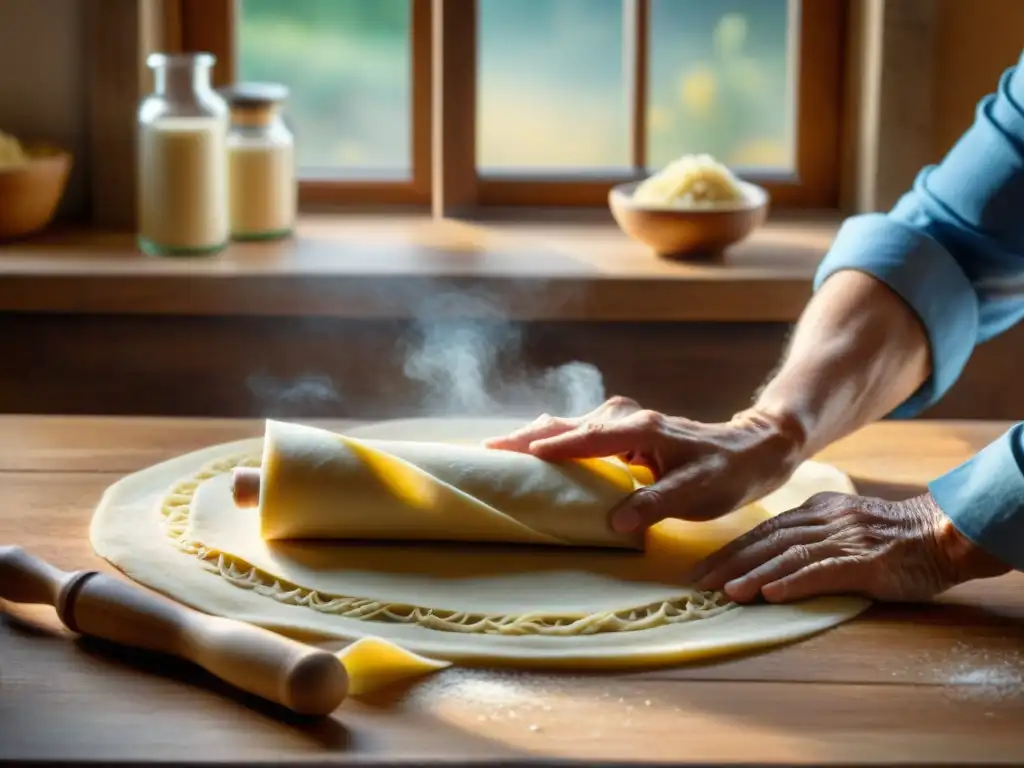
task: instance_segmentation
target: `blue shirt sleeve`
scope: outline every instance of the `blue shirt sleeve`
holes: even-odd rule
[[[929,486],[932,496],[962,534],[986,551],[1017,570],[1024,570],[1024,453],[1024,422],[1017,424],[967,462],[931,482]]]
[[[912,417],[939,400],[957,380],[977,345],[1002,333],[1024,317],[1024,55],[1016,66],[1004,72],[996,91],[978,102],[974,123],[939,164],[922,169],[909,192],[887,213],[853,217],[844,224],[815,275],[815,290],[836,271],[852,269],[874,275],[903,299],[924,324],[930,345],[932,373],[928,381],[892,413],[893,417]],[[1018,424],[972,459],[929,485],[941,508],[965,536],[1018,570],[1024,570],[1024,424]]]

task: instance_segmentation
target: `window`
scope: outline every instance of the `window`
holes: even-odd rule
[[[282,82],[290,88],[289,115],[301,137],[296,146],[298,162],[303,176],[313,178],[411,179],[411,126],[410,3],[406,0],[304,0],[295,3],[278,0],[242,0],[239,6],[236,57],[236,75],[241,80]]]
[[[793,173],[794,165],[794,74],[790,47],[792,14],[788,0],[653,0],[650,9],[648,40],[648,99],[646,119],[648,166],[660,167],[679,154],[680,148],[708,151],[736,169],[751,172]]]
[[[301,0],[182,0],[182,46],[187,50],[212,50],[221,62],[219,79],[276,80],[290,86],[289,117],[297,136],[304,203],[428,204],[439,196],[483,206],[604,205],[611,185],[643,176],[685,152],[709,152],[768,189],[776,206],[835,207],[837,198],[844,0]]]
[[[623,57],[623,15],[622,0],[478,0],[477,107],[477,141],[476,166],[480,175],[624,175],[630,170],[628,105]]]

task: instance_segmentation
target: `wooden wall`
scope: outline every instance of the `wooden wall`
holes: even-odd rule
[[[995,91],[1001,73],[1018,62],[1024,48],[1024,3],[1020,0],[937,0],[939,8],[935,66],[934,161],[940,160],[972,122],[978,101],[984,96]]]
[[[543,370],[576,361],[592,364],[603,374],[604,394],[629,394],[650,407],[700,419],[723,419],[746,404],[776,363],[789,329],[781,324],[542,323],[511,326],[436,327],[436,344],[424,348],[419,330],[404,323],[329,320],[16,315],[0,315],[0,412],[282,417],[387,417],[421,415],[442,410],[481,414],[513,409],[529,414],[567,408],[565,392],[543,378]],[[956,418],[1020,419],[1024,414],[1024,361],[1018,353],[1024,343],[1023,327],[981,348],[957,387],[929,416]],[[494,402],[479,398],[485,389],[493,395],[497,379],[476,387],[473,361],[495,349],[506,392]],[[434,369],[433,387],[408,378],[403,371],[404,351],[410,343]],[[578,377],[581,402],[602,396],[584,374]]]
[[[62,218],[79,219],[88,214],[90,165],[87,84],[82,30],[89,0],[2,0],[0,4],[0,130],[25,138],[39,139],[60,144],[74,155],[74,164],[59,212]]]

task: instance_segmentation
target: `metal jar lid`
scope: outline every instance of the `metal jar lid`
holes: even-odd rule
[[[289,95],[289,89],[281,84],[273,83],[243,82],[221,88],[219,92],[232,107],[247,108],[263,108],[279,104],[287,99]]]

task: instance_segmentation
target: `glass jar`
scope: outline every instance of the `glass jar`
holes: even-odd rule
[[[221,91],[230,106],[231,120],[227,142],[231,233],[233,238],[242,240],[283,238],[291,234],[295,226],[297,201],[297,185],[294,154],[294,138],[282,115],[282,106],[288,95],[288,89],[282,85],[266,83],[241,83]]]
[[[211,88],[210,75],[216,57],[207,53],[191,54],[153,54],[146,60],[154,75],[154,92],[141,102],[138,112],[138,180],[139,246],[145,253],[166,256],[211,254],[220,250],[229,242],[228,183],[226,145],[229,117],[228,104]]]

